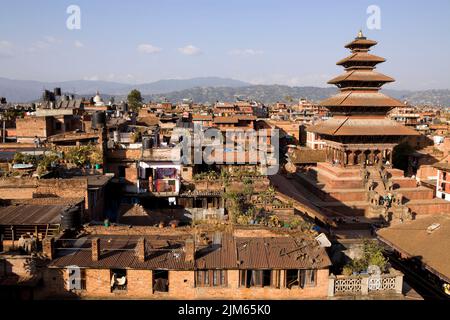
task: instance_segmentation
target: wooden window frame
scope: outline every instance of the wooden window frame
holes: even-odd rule
[[[296,271],[297,273],[297,277],[298,285],[293,286],[292,285],[290,289],[295,288],[295,287],[304,289],[304,288],[317,286],[317,269],[300,269],[296,270],[295,269],[291,270],[286,270],[285,273],[285,287],[288,288],[288,271]]]
[[[250,288],[275,288],[277,289],[281,287],[281,270],[249,269],[240,270],[239,275],[239,287]],[[264,284],[265,276],[267,277],[267,273],[270,273],[269,277],[269,284]]]
[[[196,287],[224,287],[228,286],[228,270],[222,269],[210,269],[206,270],[195,270],[195,283]]]

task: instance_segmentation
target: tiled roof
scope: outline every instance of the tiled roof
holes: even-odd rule
[[[417,220],[408,221],[401,224],[397,224],[380,230],[377,233],[381,240],[410,257],[420,257],[422,263],[426,265],[432,272],[440,276],[448,282],[450,282],[450,214],[446,213],[422,216],[415,219]],[[427,232],[428,227],[436,223],[440,227],[431,232]]]
[[[235,116],[216,116],[218,117],[214,117],[214,123],[218,124],[227,123],[237,124],[239,122],[239,118]]]
[[[417,131],[404,126],[393,120],[385,118],[355,117],[334,117],[307,128],[307,131],[327,135],[340,136],[363,135],[368,136],[389,135],[393,136],[420,135]]]
[[[324,268],[331,265],[330,260],[324,248],[322,248],[314,241],[303,239],[298,239],[290,237],[275,237],[271,238],[236,238],[237,257],[240,264],[239,269],[287,269]]]
[[[193,114],[192,116],[192,120],[195,121],[211,121],[213,119],[212,115],[205,115]]]
[[[146,262],[139,261],[135,251],[136,245],[140,237],[138,236],[118,236],[100,235],[100,242],[101,253],[99,261],[92,261],[91,245],[92,237],[85,237],[78,240],[74,246],[78,249],[70,248],[61,248],[56,250],[57,258],[50,263],[50,267],[66,267],[70,265],[75,265],[86,268],[119,268],[142,269],[160,269],[185,270],[193,268],[193,262],[189,262],[185,261],[185,255],[183,243],[183,239],[174,240],[169,238],[165,239],[161,237],[152,237],[146,236]]]
[[[370,54],[366,52],[356,52],[351,55],[341,60],[336,63],[338,65],[342,65],[350,61],[365,61],[376,62],[380,63],[386,61],[386,59],[375,55]]]
[[[361,45],[366,46],[373,46],[377,44],[377,42],[373,40],[361,38],[358,38],[354,40],[346,45],[345,44],[345,48],[351,48],[356,47]]]
[[[135,252],[136,245],[140,236],[114,236],[106,235],[100,236],[100,243],[101,253],[99,261],[92,261],[91,246],[92,237],[83,237],[76,241],[72,248],[66,246],[56,250],[58,256],[50,263],[50,267],[66,267],[70,265],[75,265],[86,268],[115,268],[184,270],[203,269],[277,269],[326,268],[332,264],[324,248],[320,247],[316,241],[289,237],[259,238],[240,238],[234,237],[230,234],[226,233],[222,235],[220,243],[198,246],[195,257],[195,262],[185,262],[185,244],[186,237],[146,236],[146,262],[139,261]]]
[[[384,107],[382,108],[391,107],[402,107],[405,105],[397,100],[390,97],[379,92],[367,92],[347,91],[343,91],[331,97],[320,102],[320,105],[326,107],[336,106],[351,107]]]
[[[354,81],[375,82],[392,82],[396,80],[383,74],[370,70],[353,70],[345,73],[328,81],[329,84],[335,84],[344,81]]]

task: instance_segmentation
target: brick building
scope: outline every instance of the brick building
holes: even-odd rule
[[[148,236],[120,236],[104,235],[83,237],[73,241],[61,239],[57,241],[49,240],[44,245],[44,252],[51,260],[43,276],[43,286],[40,293],[41,297],[82,297],[119,299],[132,298],[159,299],[163,298],[178,299],[274,299],[294,299],[325,298],[328,293],[329,259],[325,249],[320,247],[314,239],[285,237],[237,237],[226,233],[209,242],[189,236],[180,237]]]

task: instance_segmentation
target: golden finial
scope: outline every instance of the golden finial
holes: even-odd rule
[[[361,28],[358,33],[358,37],[357,35],[358,38],[363,38],[364,37]]]

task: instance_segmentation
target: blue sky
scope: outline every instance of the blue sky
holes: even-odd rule
[[[49,81],[92,79],[133,83],[149,82],[161,79],[206,76],[230,77],[254,83],[273,84],[328,86],[325,82],[343,70],[334,64],[349,53],[343,46],[354,38],[361,27],[366,36],[379,42],[372,52],[388,59],[378,70],[395,78],[397,82],[387,87],[401,89],[450,88],[450,0],[411,1],[349,0],[336,1],[244,0],[182,0],[140,1],[96,0],[82,1],[48,0],[32,1],[17,0],[0,3],[0,77]],[[67,7],[73,4],[81,8],[81,30],[70,30],[66,28]],[[368,30],[366,24],[368,16],[366,10],[369,5],[378,5],[381,11],[381,30]]]

